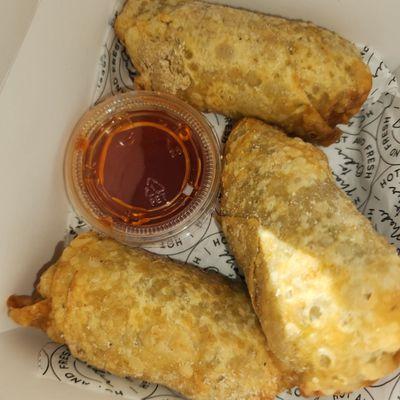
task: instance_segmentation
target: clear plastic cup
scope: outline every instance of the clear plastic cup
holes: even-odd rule
[[[213,131],[205,117],[192,107],[173,96],[156,92],[134,91],[111,97],[92,108],[83,115],[74,128],[67,147],[64,168],[66,187],[70,201],[76,213],[96,230],[126,244],[134,246],[147,245],[190,232],[196,224],[213,211],[218,196],[221,170],[220,151],[219,144]],[[191,144],[199,158],[196,164],[191,164],[202,167],[195,193],[191,193],[192,189],[190,182],[182,181],[182,193],[164,202],[154,195],[162,184],[151,187],[149,209],[136,207],[119,200],[114,207],[112,201],[116,199],[102,187],[97,193],[93,187],[102,180],[96,168],[100,168],[93,155],[100,154],[101,148],[95,148],[110,142],[111,135],[120,134],[112,129],[118,129],[125,120],[131,121],[134,115],[141,115],[145,118],[147,114],[163,116],[178,126],[184,126],[190,133]],[[144,156],[152,160],[152,147],[147,146],[148,152]],[[156,218],[159,209],[167,214],[161,218]],[[159,129],[169,131],[163,127],[161,116]],[[179,137],[171,133],[181,143]],[[119,162],[117,157],[113,162]]]

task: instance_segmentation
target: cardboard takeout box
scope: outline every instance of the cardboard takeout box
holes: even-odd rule
[[[7,318],[5,300],[11,293],[29,293],[39,268],[49,260],[58,242],[62,240],[65,232],[68,204],[64,190],[62,171],[64,149],[73,125],[90,103],[93,93],[99,57],[107,24],[112,15],[114,0],[3,0],[0,4],[0,39],[2,54],[0,62],[0,182],[1,186],[0,245],[0,266],[1,270],[0,289],[1,310],[0,317],[0,399],[62,400],[67,399],[100,399],[108,396],[69,385],[62,385],[55,380],[39,379],[37,372],[37,351],[47,340],[43,334],[35,330],[18,328]],[[225,3],[289,17],[310,20],[320,25],[334,30],[357,43],[367,44],[379,50],[389,67],[394,71],[400,64],[400,52],[398,47],[400,36],[400,2],[396,0],[252,0],[232,0]]]

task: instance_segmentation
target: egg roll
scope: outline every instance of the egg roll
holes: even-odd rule
[[[10,318],[24,326],[33,326],[43,329],[54,341],[67,344],[74,356],[98,368],[120,376],[130,376],[165,385],[191,399],[200,400],[271,399],[284,388],[284,379],[278,363],[270,352],[246,291],[243,285],[215,273],[207,273],[197,268],[173,262],[166,258],[161,258],[137,249],[128,248],[114,241],[90,233],[78,236],[63,253],[59,261],[42,275],[38,288],[42,299],[35,301],[27,296],[11,296],[8,302]]]
[[[325,155],[321,150],[297,138],[289,138],[281,131],[258,120],[249,118],[241,121],[235,126],[228,140],[222,182],[221,223],[229,244],[239,264],[243,268],[249,292],[270,348],[284,367],[297,373],[297,383],[306,396],[349,392],[371,383],[391,372],[400,365],[400,261],[395,248],[374,230],[369,220],[360,214],[348,196],[336,186]]]
[[[335,125],[347,122],[360,108],[367,97],[371,87],[371,74],[368,67],[363,62],[355,46],[335,33],[308,22],[286,19],[241,9],[191,0],[128,0],[115,23],[116,34],[123,43],[139,75],[135,80],[136,88],[165,92],[178,96],[200,110],[221,113],[234,119],[244,116],[255,117],[281,127],[291,134],[321,145],[327,145],[335,141],[341,134]]]

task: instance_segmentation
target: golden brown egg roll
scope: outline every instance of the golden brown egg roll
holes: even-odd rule
[[[21,325],[41,327],[54,341],[67,344],[74,356],[96,367],[121,376],[131,376],[165,385],[192,399],[198,400],[271,399],[284,388],[284,379],[276,361],[268,349],[266,341],[244,286],[218,274],[204,272],[197,268],[176,263],[139,250],[128,248],[110,239],[101,238],[92,233],[80,235],[65,250],[60,260],[42,275],[38,288],[43,299],[35,303],[26,296],[12,296],[8,301],[10,317]]]
[[[280,130],[255,119],[243,119],[233,130],[228,140],[223,175],[222,226],[235,257],[243,269],[254,308],[259,318],[270,348],[286,368],[293,370],[298,374],[298,384],[304,395],[318,395],[352,391],[381,378],[400,365],[400,260],[394,247],[388,244],[384,237],[375,232],[370,222],[358,212],[351,200],[336,186],[325,155],[320,150],[298,138],[289,138]]]
[[[351,43],[332,32],[308,22],[295,21],[240,9],[191,0],[128,0],[115,23],[116,34],[125,45],[128,53],[139,74],[135,81],[137,88],[160,91],[176,95],[201,110],[221,113],[234,118],[245,116],[256,117],[284,128],[289,133],[318,144],[329,145],[341,134],[335,125],[347,122],[360,108],[367,97],[371,87],[371,75],[367,66],[363,63],[357,50]]]

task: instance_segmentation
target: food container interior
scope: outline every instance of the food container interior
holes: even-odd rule
[[[69,205],[65,194],[62,169],[64,152],[69,135],[76,121],[89,106],[93,95],[99,58],[108,22],[113,15],[114,2],[109,0],[49,0],[16,2],[8,0],[0,4],[2,59],[0,63],[0,126],[0,177],[2,198],[0,240],[0,291],[1,307],[0,322],[1,386],[0,399],[38,399],[42,400],[76,398],[95,399],[109,396],[80,389],[75,385],[61,385],[58,381],[39,378],[37,370],[37,349],[48,340],[43,334],[32,329],[26,330],[19,328],[8,319],[5,303],[11,293],[30,293],[38,270],[50,259],[57,245],[64,237]],[[378,50],[393,72],[400,64],[400,53],[398,49],[400,3],[396,0],[369,1],[349,0],[260,0],[246,1],[235,0],[221,2],[288,17],[308,20],[335,31],[354,42],[368,45]]]

